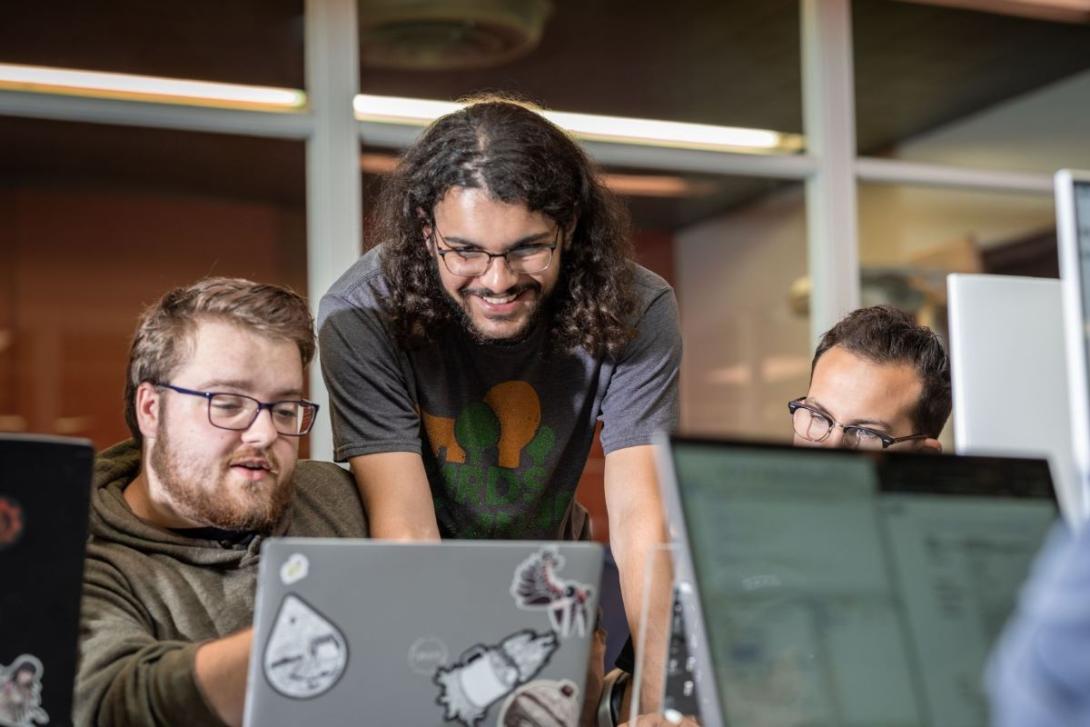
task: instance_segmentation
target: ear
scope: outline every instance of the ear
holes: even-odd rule
[[[933,438],[928,438],[926,439],[918,440],[917,450],[925,453],[942,454],[942,446],[940,440]]]
[[[141,433],[145,439],[154,439],[157,434],[160,417],[160,407],[162,399],[162,393],[149,382],[142,382],[135,392],[135,408],[137,422]]]
[[[562,249],[565,251],[569,250],[571,246],[575,231],[578,226],[579,219],[577,215],[572,220],[566,230],[564,230],[563,235]]]

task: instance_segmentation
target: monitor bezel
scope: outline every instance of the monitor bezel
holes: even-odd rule
[[[1082,279],[1078,239],[1078,220],[1075,203],[1075,184],[1090,184],[1090,172],[1065,169],[1057,172],[1054,177],[1057,229],[1057,242],[1059,255],[1069,390],[1069,412],[1072,438],[1071,445],[1081,497],[1082,507],[1077,519],[1082,522],[1090,515],[1090,505],[1087,484],[1090,473],[1090,383],[1087,378],[1090,373],[1090,339],[1087,335],[1087,313],[1083,309],[1083,292],[1088,283]]]
[[[727,439],[659,433],[654,440],[660,491],[667,519],[667,526],[674,557],[674,579],[684,611],[691,651],[696,663],[695,681],[701,712],[701,724],[705,727],[721,727],[725,725],[719,691],[711,658],[705,612],[696,576],[674,459],[675,444],[772,451],[801,456],[836,457],[864,457],[874,461],[877,493],[896,493],[962,497],[1007,497],[1049,500],[1059,514],[1051,470],[1047,459],[1034,457],[1009,457],[993,455],[952,455],[878,450],[865,452],[839,449],[804,447],[755,440]],[[939,463],[946,467],[989,466],[1006,475],[995,487],[985,490],[975,487],[952,488],[948,481],[906,479],[903,483],[890,482],[883,471],[891,462],[922,466]],[[1035,469],[1047,479],[1047,492],[1029,487],[1029,478],[1010,477],[1012,470],[1021,467]]]

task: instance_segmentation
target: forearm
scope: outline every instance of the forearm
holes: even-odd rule
[[[242,724],[246,690],[248,668],[253,636],[252,627],[229,636],[202,644],[196,652],[194,664],[194,680],[208,704],[223,722],[234,727]]]
[[[81,647],[82,653],[75,697],[74,723],[82,727],[153,727],[157,725],[183,724],[220,726],[221,722],[206,701],[196,683],[194,673],[195,644],[176,642],[153,642],[134,651],[123,651],[106,643],[93,644],[86,642]]]
[[[620,583],[627,619],[637,651],[637,657],[642,667],[640,709],[656,708],[661,690],[663,667],[667,641],[673,580],[670,554],[661,546],[667,541],[664,516],[655,475],[653,452],[651,446],[640,446],[615,451],[607,455],[605,475],[606,498],[610,524],[611,544],[620,575]]]
[[[405,452],[391,452],[352,458],[350,465],[368,515],[370,530],[372,538],[406,541],[438,541],[440,536],[430,488],[420,454]]]

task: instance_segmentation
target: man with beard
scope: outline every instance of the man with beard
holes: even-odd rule
[[[238,725],[242,719],[259,553],[266,536],[366,537],[365,515],[351,476],[331,463],[297,462],[299,440],[310,430],[319,406],[303,399],[304,369],[314,354],[313,324],[305,300],[285,289],[238,279],[214,278],[171,291],[145,312],[132,342],[126,386],[126,419],[134,439],[108,449],[97,457],[84,586],[75,715],[77,725]]]
[[[322,301],[319,317],[321,361],[331,400],[336,460],[349,462],[367,508],[374,537],[410,540],[449,538],[562,539],[580,536],[585,513],[572,498],[601,421],[606,508],[629,626],[637,627],[648,555],[665,536],[651,445],[652,434],[675,426],[681,345],[675,296],[666,281],[632,261],[626,212],[598,180],[596,170],[575,142],[531,107],[507,100],[488,97],[434,121],[386,180],[375,207],[374,236],[380,241],[336,282]]]

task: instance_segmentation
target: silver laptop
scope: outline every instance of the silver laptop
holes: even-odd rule
[[[1072,433],[1072,452],[1083,497],[1083,517],[1090,515],[1090,478],[1090,222],[1090,171],[1062,170],[1055,175],[1055,189],[1057,216],[1057,232],[1063,295],[1064,325],[1068,366],[1067,371],[1070,394],[1069,411]]]
[[[460,725],[466,727],[534,724],[575,727],[582,706],[590,645],[594,628],[603,554],[598,544],[515,541],[450,541],[434,544],[325,539],[269,539],[262,552],[244,724],[254,727],[314,725]]]
[[[676,578],[689,632],[701,722],[705,726],[869,725],[985,727],[989,720],[980,681],[987,655],[1010,610],[1033,557],[1057,514],[1047,463],[1042,460],[837,451],[674,437],[660,448],[661,481],[675,547]]]
[[[948,275],[949,324],[955,449],[960,454],[997,454],[1046,457],[1050,462],[1061,508],[1070,523],[1082,521],[1086,503],[1073,458],[1061,287],[1060,280],[996,275]]]

